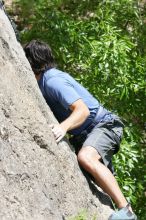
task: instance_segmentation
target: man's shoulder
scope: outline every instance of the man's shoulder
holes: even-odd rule
[[[44,74],[44,80],[50,88],[53,87],[57,87],[66,84],[69,80],[70,82],[71,78],[68,73],[61,71],[57,69],[54,68],[48,71]]]

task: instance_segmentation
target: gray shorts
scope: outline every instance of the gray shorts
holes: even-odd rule
[[[98,123],[91,131],[87,136],[85,141],[83,143],[82,147],[90,146],[94,147],[100,155],[104,164],[108,167],[110,165],[112,157],[119,149],[120,143],[122,136],[123,132],[123,128],[124,126],[121,120],[116,116],[111,119],[111,120],[103,122]]]

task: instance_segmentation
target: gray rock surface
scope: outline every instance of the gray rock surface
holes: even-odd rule
[[[0,83],[0,220],[24,219],[29,220],[59,220],[68,219],[69,216],[74,216],[82,210],[86,210],[88,214],[87,219],[92,219],[92,216],[96,215],[98,220],[107,220],[112,211],[109,206],[110,202],[109,198],[97,188],[91,190],[87,181],[79,167],[74,153],[70,147],[63,141],[57,145],[48,125],[56,120],[53,115],[42,96],[28,62],[26,59],[22,48],[16,40],[15,35],[9,21],[2,10],[0,10],[0,74],[1,78]]]

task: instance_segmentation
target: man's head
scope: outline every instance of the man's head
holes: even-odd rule
[[[39,75],[49,69],[55,67],[55,64],[51,49],[47,44],[38,40],[32,40],[32,41],[25,45],[24,49],[26,56],[29,61],[32,68],[35,74],[35,75]]]

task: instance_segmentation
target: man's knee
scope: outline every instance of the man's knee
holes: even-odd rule
[[[79,152],[77,157],[78,159],[79,164],[86,170],[90,172],[92,171],[97,163],[101,158],[101,157],[96,150],[97,149],[95,149],[92,147],[83,147]]]

